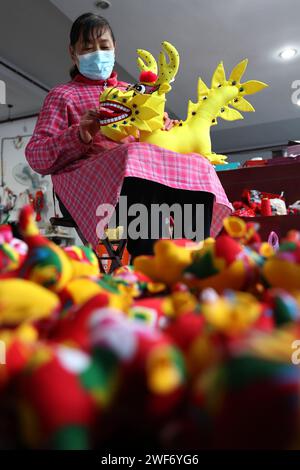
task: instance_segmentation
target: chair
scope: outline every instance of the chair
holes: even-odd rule
[[[99,241],[99,245],[103,245],[107,254],[99,255],[99,253],[95,252],[97,257],[99,261],[99,267],[101,272],[104,273],[108,272],[109,274],[122,265],[122,259],[126,245],[126,239],[120,239],[116,240],[110,239],[107,237]],[[86,246],[90,244],[87,241],[76,223],[62,202],[57,195],[53,191],[54,210],[56,214],[55,198],[57,199],[61,213],[62,213],[62,217],[51,217],[50,222],[53,227],[63,227],[74,228],[83,244]],[[103,264],[102,263],[110,260],[111,263],[107,272]]]

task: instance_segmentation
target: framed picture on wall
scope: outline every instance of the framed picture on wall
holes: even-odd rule
[[[1,145],[1,188],[3,193],[2,200],[5,194],[6,188],[14,195],[15,201],[14,209],[10,213],[10,221],[17,220],[19,208],[27,203],[33,203],[39,213],[38,220],[40,219],[41,225],[48,222],[48,212],[53,208],[52,197],[52,184],[50,176],[42,176],[32,170],[28,164],[25,157],[25,148],[30,139],[31,135],[26,135],[7,138],[3,138]]]

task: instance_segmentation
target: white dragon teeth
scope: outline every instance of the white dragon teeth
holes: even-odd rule
[[[126,114],[112,118],[103,120],[99,120],[100,124],[109,124],[114,122],[119,121],[126,118],[128,116]]]
[[[101,106],[106,107],[113,107],[121,110],[122,111],[128,111],[128,108],[116,103],[105,103],[105,101],[102,105],[100,102]]]

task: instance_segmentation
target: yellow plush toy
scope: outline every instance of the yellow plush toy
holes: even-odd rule
[[[166,100],[165,96],[171,89],[171,83],[176,75],[179,65],[179,55],[174,46],[166,41],[162,43],[163,51],[161,50],[158,68],[154,58],[148,51],[138,50],[138,65],[141,71],[139,82],[123,91],[112,88],[107,88],[100,98],[100,106],[108,110],[108,116],[100,121],[101,133],[112,139],[118,141],[129,135],[134,135],[140,142],[147,142],[177,152],[186,154],[197,153],[207,158],[214,164],[224,163],[226,156],[213,153],[211,147],[210,129],[212,125],[216,125],[218,117],[231,121],[244,118],[238,111],[253,112],[254,108],[243,96],[253,94],[268,86],[264,82],[251,80],[241,84],[241,79],[246,69],[248,60],[244,60],[234,67],[228,80],[226,77],[222,61],[218,66],[213,75],[210,89],[200,78],[198,84],[198,99],[196,104],[189,101],[186,121],[181,121],[166,133],[163,129],[163,118]],[[164,52],[168,55],[169,59],[167,64]]]
[[[72,279],[61,292],[60,295],[64,306],[76,305],[79,306],[101,293],[107,294],[108,300],[107,305],[110,307],[116,308],[125,312],[127,311],[132,302],[132,299],[129,292],[122,286],[118,287],[109,285],[104,279],[100,279],[84,277]]]
[[[170,285],[182,280],[183,272],[192,262],[192,252],[199,249],[199,245],[188,240],[185,241],[185,245],[181,246],[180,242],[175,240],[158,240],[154,247],[154,256],[140,256],[134,259],[134,269],[145,274],[156,282],[161,282]]]
[[[94,252],[90,247],[82,246],[71,246],[69,247],[65,247],[64,250],[68,257],[72,266],[73,270],[72,278],[80,278],[86,276],[99,276],[99,262]]]
[[[283,288],[289,291],[300,290],[300,242],[294,241],[284,241],[280,246],[279,250],[272,256],[268,258],[263,267],[262,273],[264,278],[270,286]]]
[[[203,291],[201,309],[204,316],[209,325],[213,326],[216,330],[231,334],[237,334],[244,331],[247,331],[252,324],[257,320],[261,312],[262,308],[261,304],[250,293],[234,291],[226,291],[223,296],[219,296],[215,290],[210,288]]]
[[[6,325],[11,326],[19,325],[23,322],[40,320],[50,317],[60,306],[60,302],[58,296],[49,290],[31,281],[20,279],[2,279],[0,282],[0,328]]]

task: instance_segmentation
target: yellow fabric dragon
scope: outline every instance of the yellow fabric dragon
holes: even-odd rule
[[[269,86],[262,82],[253,80],[242,83],[241,82],[249,60],[245,59],[235,66],[227,81],[222,61],[217,67],[213,75],[210,89],[200,78],[198,82],[198,97],[197,104],[189,101],[186,121],[180,122],[167,132],[163,130],[163,119],[166,99],[166,95],[170,90],[179,67],[179,54],[173,45],[165,41],[162,45],[162,50],[159,57],[159,67],[153,56],[148,51],[137,49],[138,56],[137,63],[141,73],[139,82],[130,86],[124,91],[108,87],[100,97],[100,106],[107,109],[108,114],[106,118],[99,121],[102,133],[117,142],[130,135],[134,135],[138,141],[151,143],[178,153],[197,153],[207,158],[213,164],[223,164],[227,157],[213,152],[211,146],[210,129],[212,125],[216,125],[218,117],[231,121],[244,118],[239,111],[253,112],[254,108],[243,96],[253,94]],[[167,54],[169,61],[165,60]]]

